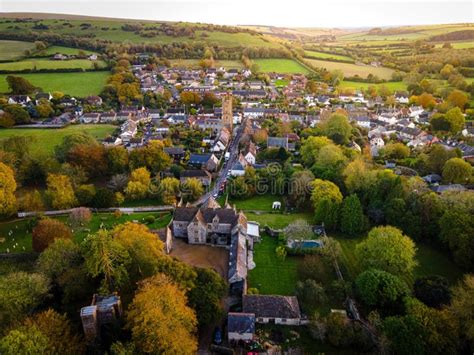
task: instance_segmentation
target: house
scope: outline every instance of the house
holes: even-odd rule
[[[375,137],[371,139],[370,142],[371,155],[374,157],[378,156],[378,154],[379,150],[385,146],[385,144],[384,140],[380,137]]]
[[[267,140],[267,147],[270,148],[278,148],[282,147],[287,150],[289,149],[288,137],[268,137]]]
[[[100,119],[100,113],[84,113],[81,117],[80,119],[82,123],[88,124],[93,123],[98,123]]]
[[[436,174],[431,174],[427,175],[422,177],[422,178],[425,182],[429,184],[440,183],[442,179],[442,178],[440,175]]]
[[[39,104],[41,100],[44,100],[49,101],[54,98],[52,96],[50,93],[38,93],[35,98],[36,104],[37,105]]]
[[[103,325],[114,323],[116,321],[122,316],[122,306],[120,296],[114,294],[103,296],[95,294],[94,293],[91,306],[81,307],[80,315],[86,340],[91,342],[100,336],[100,331]]]
[[[181,172],[180,177],[180,182],[181,184],[185,183],[188,179],[193,178],[197,179],[201,182],[203,186],[210,186],[212,181],[212,176],[208,171],[204,170],[185,170]]]
[[[115,112],[111,111],[112,112],[106,112],[101,114],[100,117],[100,122],[105,123],[111,123],[116,121],[117,119],[117,115]]]
[[[178,147],[165,147],[164,150],[175,162],[177,162],[181,161],[184,157],[185,153],[184,148]]]
[[[250,165],[254,165],[256,162],[257,151],[256,146],[252,141],[250,141],[243,154],[244,158]]]
[[[218,168],[219,161],[215,155],[213,154],[191,154],[188,163],[188,165],[196,167],[196,168],[205,169],[209,171],[214,171]]]
[[[10,96],[8,100],[8,104],[18,104],[24,106],[26,106],[30,101],[31,103],[31,99],[29,96],[25,95],[13,95],[15,96]]]
[[[437,185],[429,187],[432,188],[430,189],[439,194],[440,194],[447,191],[465,191],[466,189],[465,187],[459,184],[452,184],[448,185]]]
[[[68,56],[65,55],[60,53],[56,53],[53,57],[52,59],[55,60],[64,60],[68,59]]]
[[[255,327],[255,314],[251,313],[238,313],[228,312],[228,325],[227,323],[228,338],[229,342],[238,341],[248,341],[254,339]]]
[[[242,311],[245,313],[255,314],[256,322],[264,324],[270,323],[286,325],[299,325],[307,323],[302,318],[298,301],[295,296],[263,295],[244,295],[242,302],[243,306]]]
[[[370,129],[370,119],[366,116],[359,116],[361,117],[356,117],[352,119],[357,125],[361,127]]]
[[[234,177],[241,176],[245,175],[245,167],[241,162],[237,161],[232,167],[230,171],[230,175]]]
[[[99,96],[94,95],[86,98],[86,101],[89,105],[94,106],[101,106],[103,102],[101,97]]]

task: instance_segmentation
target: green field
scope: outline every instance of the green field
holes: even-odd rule
[[[469,41],[465,42],[449,42],[454,49],[465,49],[474,48],[474,41]],[[442,47],[444,43],[440,43],[436,45],[436,48],[440,48]]]
[[[44,91],[48,92],[59,91],[73,96],[82,97],[99,94],[102,90],[110,73],[107,71],[98,71],[94,72],[54,73],[39,73],[17,74],[17,76],[23,77],[31,82],[35,86],[39,87]],[[6,75],[0,75],[0,92],[5,93],[10,92],[6,81]]]
[[[11,60],[19,58],[23,56],[25,50],[33,50],[35,47],[34,43],[29,42],[17,41],[4,40],[0,40],[0,60]]]
[[[196,59],[171,59],[170,61],[172,65],[172,66],[177,67],[198,68],[200,60]],[[243,69],[244,67],[242,62],[237,60],[216,60],[215,62],[215,66],[216,68],[223,67],[227,69]]]
[[[130,221],[137,221],[143,223],[146,216],[152,215],[156,217],[155,222],[147,226],[152,229],[158,229],[167,225],[171,219],[171,215],[167,213],[160,216],[156,213],[146,213],[124,214],[118,218],[110,213],[102,213],[98,214],[94,214],[86,228],[73,230],[73,237],[75,242],[80,243],[88,234],[93,233],[100,229],[101,223],[104,228],[110,229],[117,225]],[[7,249],[10,253],[17,252],[30,252],[32,249],[32,239],[31,234],[33,226],[32,220],[28,219],[20,219],[12,221],[0,223],[0,252],[7,252]],[[56,218],[68,224],[68,216],[61,216]]]
[[[46,49],[35,54],[36,55],[46,56],[50,55],[53,56],[53,55],[58,53],[66,55],[79,55],[80,51],[86,55],[94,54],[98,53],[93,51],[75,48],[60,46],[51,46]]]
[[[381,67],[365,66],[347,63],[340,63],[320,60],[312,59],[306,59],[309,63],[316,67],[320,67],[325,68],[330,71],[335,70],[341,70],[347,78],[348,77],[358,75],[359,77],[366,78],[369,73],[375,75],[381,79],[390,79],[394,70],[387,68]]]
[[[335,54],[316,51],[305,50],[305,56],[309,58],[326,59],[344,60],[353,62],[354,60],[350,57],[348,56]]]
[[[259,70],[266,73],[273,72],[279,73],[300,74],[309,74],[309,70],[297,62],[291,59],[255,59],[254,62],[259,66]]]
[[[108,65],[103,61],[91,61],[87,59],[78,59],[64,60],[64,61],[43,58],[39,59],[28,59],[20,61],[14,62],[0,63],[0,70],[3,71],[13,71],[11,72],[26,70],[58,69],[94,69],[94,63],[100,68],[104,68]]]
[[[247,219],[250,221],[255,221],[260,223],[260,228],[262,228],[266,225],[276,229],[283,229],[289,224],[293,222],[297,219],[304,219],[311,223],[313,222],[313,215],[310,213],[294,213],[290,214],[272,213],[260,213],[246,212]]]
[[[273,202],[277,201],[282,202],[282,197],[268,194],[264,195],[257,195],[251,198],[246,199],[242,200],[236,199],[235,200],[229,199],[229,203],[233,206],[234,204],[238,210],[251,211],[272,211],[272,206]],[[284,206],[281,207],[284,208]]]
[[[407,87],[405,83],[400,81],[401,82],[387,82],[378,84],[349,81],[343,80],[338,86],[338,87],[345,88],[352,88],[356,90],[367,90],[369,86],[374,86],[378,87],[382,85],[386,86],[388,88],[393,91],[402,91],[406,90]]]
[[[98,139],[103,139],[112,133],[118,127],[111,125],[72,125],[59,129],[32,129],[26,128],[24,129],[20,128],[0,129],[0,142],[3,140],[12,136],[25,136],[31,138],[31,151],[34,156],[46,156],[52,154],[55,146],[61,143],[64,136],[77,132],[86,132]]]
[[[257,267],[250,271],[248,281],[250,287],[259,289],[260,294],[267,294],[290,295],[294,294],[294,290],[297,280],[297,267],[298,257],[287,257],[283,260],[277,258],[275,250],[278,245],[277,239],[263,234],[261,242],[254,245],[254,260]]]

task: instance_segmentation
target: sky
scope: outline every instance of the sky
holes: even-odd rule
[[[172,0],[14,0],[0,0],[0,12],[41,12],[155,20],[199,22],[232,25],[266,25],[288,27],[341,27],[339,28],[407,25],[474,22],[474,0],[336,0]]]

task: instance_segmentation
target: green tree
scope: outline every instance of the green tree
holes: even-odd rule
[[[453,133],[455,134],[460,132],[464,129],[465,125],[465,119],[463,114],[460,108],[456,107],[451,109],[446,113],[445,118],[447,122],[448,122],[450,126],[449,130]]]
[[[60,144],[55,147],[55,155],[59,162],[65,162],[68,156],[70,151],[73,150],[76,145],[93,146],[98,145],[96,139],[89,134],[85,132],[78,132],[65,136]]]
[[[130,306],[126,318],[126,326],[131,332],[133,341],[137,349],[143,353],[195,354],[197,350],[197,341],[195,335],[197,322],[195,312],[187,306],[187,299],[184,293],[164,275],[158,274],[143,281]]]
[[[81,245],[85,261],[85,265],[90,275],[95,278],[98,277],[102,278],[102,290],[105,292],[111,292],[116,291],[126,284],[128,280],[127,268],[130,263],[130,255],[120,242],[114,239],[111,234],[105,230],[100,230],[94,234],[90,235],[83,241]]]
[[[301,157],[306,167],[311,167],[315,162],[319,152],[322,147],[332,144],[332,141],[326,137],[322,136],[323,137],[311,136],[304,140],[300,150]]]
[[[49,288],[49,282],[45,276],[37,273],[15,272],[0,277],[0,324],[5,325],[9,324],[14,321],[19,320],[38,306],[43,302],[48,294]]]
[[[392,144],[387,144],[383,149],[381,153],[381,155],[390,159],[401,159],[408,158],[410,154],[410,148],[404,144],[402,143],[390,143]]]
[[[444,305],[448,305],[451,300],[451,293],[448,282],[444,277],[437,275],[427,276],[419,278],[415,281],[414,286],[414,293],[417,298],[425,304],[430,307],[438,308]]]
[[[440,174],[442,173],[442,170],[446,162],[447,161],[452,158],[457,157],[456,150],[450,149],[445,148],[442,144],[434,144],[428,152],[428,156],[427,165],[430,170],[430,172]]]
[[[452,289],[452,298],[451,305],[449,308],[450,311],[459,322],[461,335],[465,337],[469,343],[472,349],[474,345],[474,297],[471,296],[474,294],[474,275],[468,274]]]
[[[306,312],[311,313],[325,302],[327,298],[324,288],[318,283],[314,280],[308,279],[304,281],[298,281],[296,285],[295,293],[302,305],[303,310]]]
[[[48,350],[48,339],[35,325],[34,327],[15,329],[8,332],[0,341],[0,352],[6,355],[31,354],[45,354]]]
[[[416,248],[414,243],[410,238],[406,236],[397,228],[389,226],[374,227],[368,234],[368,238],[357,245],[356,252],[359,262],[363,268],[375,268],[389,272],[398,275],[410,274],[413,270],[417,263],[415,259]]]
[[[297,171],[291,176],[290,187],[290,192],[288,197],[293,204],[299,209],[301,209],[308,205],[310,201],[311,191],[311,185],[314,180],[314,176],[312,172],[308,170],[303,170],[301,171]]]
[[[168,177],[163,179],[160,182],[160,186],[161,196],[164,204],[170,205],[174,205],[177,201],[176,199],[179,194],[180,190],[180,182],[177,178]]]
[[[108,147],[105,151],[106,156],[108,165],[108,172],[111,174],[120,174],[126,172],[129,163],[128,152],[124,147],[120,146],[114,146],[112,147]]]
[[[227,286],[223,278],[212,269],[204,268],[196,268],[197,278],[196,276],[195,285],[187,294],[189,300],[189,304],[196,312],[198,323],[200,327],[210,325],[212,324],[221,317],[223,312],[221,304],[222,299],[225,295],[227,290]]]
[[[42,274],[46,276],[51,280],[56,281],[69,269],[80,265],[83,261],[80,248],[77,244],[70,239],[58,238],[53,241],[39,256],[37,262],[37,270]]]
[[[403,297],[409,294],[409,290],[406,284],[403,280],[396,276],[384,271],[375,269],[371,269],[361,273],[357,278],[355,282],[358,298],[366,305],[370,307],[374,307],[380,310],[398,310],[402,304]]]
[[[10,75],[9,74],[6,78],[7,83],[12,95],[25,95],[33,93],[37,88],[31,84],[28,80],[22,77]]]
[[[299,240],[304,240],[313,239],[314,233],[311,227],[306,220],[302,219],[298,219],[288,225],[283,231],[283,235],[286,239]]]
[[[152,173],[156,174],[164,170],[170,166],[172,161],[170,157],[164,150],[164,146],[162,142],[157,140],[152,140],[145,146],[141,148],[136,149],[131,152],[129,158],[129,164],[131,169],[135,169],[145,167]]]
[[[365,230],[367,226],[367,221],[364,215],[363,211],[362,206],[359,199],[356,194],[352,194],[344,199],[341,210],[340,227],[341,231],[350,235],[353,236]]]
[[[461,158],[452,158],[445,162],[442,172],[442,176],[444,181],[448,183],[452,183],[465,184],[469,183],[472,177],[473,169],[469,163],[465,161]]]
[[[331,139],[337,144],[346,144],[348,143],[352,133],[352,127],[349,122],[348,118],[344,115],[335,113],[331,115],[327,121],[323,123],[323,131],[325,135]]]
[[[324,223],[328,229],[333,229],[336,227],[339,214],[339,208],[342,202],[342,195],[338,187],[333,182],[317,179],[313,183],[313,190],[311,195],[311,199],[315,212],[316,223]]]
[[[182,193],[183,195],[187,201],[195,201],[204,193],[204,189],[200,180],[196,178],[188,178],[182,186]]]

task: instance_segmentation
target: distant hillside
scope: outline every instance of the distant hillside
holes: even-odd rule
[[[211,47],[218,59],[239,59],[245,51],[252,57],[267,57],[271,56],[282,57],[289,56],[288,52],[282,44],[280,39],[249,29],[230,26],[177,22],[155,21],[95,17],[60,14],[30,13],[0,13],[0,39],[6,39],[32,41],[41,40],[57,45],[64,45],[104,51],[115,45],[125,45],[133,47],[131,51],[151,51],[174,57],[200,57],[206,47]]]

